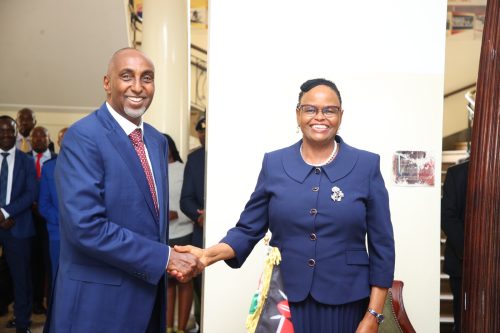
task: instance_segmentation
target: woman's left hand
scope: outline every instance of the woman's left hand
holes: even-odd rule
[[[363,319],[358,326],[356,333],[377,333],[379,325],[378,326],[377,320],[374,316],[367,312],[364,317]]]

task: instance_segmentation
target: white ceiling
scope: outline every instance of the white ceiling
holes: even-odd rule
[[[115,50],[128,45],[126,0],[0,0],[0,44],[1,48],[0,65],[0,110],[16,110],[21,107],[30,106],[36,111],[40,110],[69,112],[94,110],[104,99],[102,79],[106,69],[108,59]]]

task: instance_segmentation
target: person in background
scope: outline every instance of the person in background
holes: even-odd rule
[[[176,146],[172,138],[166,134],[164,134],[167,139],[169,149],[168,153],[169,189],[169,212],[170,216],[169,223],[169,246],[173,247],[176,245],[187,245],[192,243],[193,224],[189,217],[183,214],[180,210],[180,197],[183,181],[184,165]],[[181,283],[172,277],[168,279],[167,300],[167,333],[173,333],[175,307],[176,299],[178,303],[178,308],[177,333],[185,333],[186,328],[190,314],[193,297],[193,286],[192,281]]]
[[[170,249],[168,245],[168,180],[167,175],[168,147],[164,136],[141,118],[153,100],[155,71],[153,63],[144,53],[132,48],[123,48],[113,53],[103,80],[106,100],[99,109],[73,124],[64,135],[63,145],[56,164],[55,177],[59,202],[60,248],[59,266],[56,276],[54,292],[44,332],[58,333],[63,332],[82,333],[137,332],[158,333],[166,328],[166,272],[184,281],[198,274],[203,267],[195,256]]]
[[[441,227],[447,237],[446,240],[444,258],[444,272],[450,276],[449,280],[450,286],[453,296],[453,310],[454,320],[453,333],[459,333],[461,324],[462,280],[463,257],[464,247],[464,226],[467,192],[467,179],[468,175],[469,161],[467,161],[448,168],[443,188],[443,194],[441,202]]]
[[[46,221],[46,225],[49,238],[49,249],[51,273],[52,282],[54,282],[59,262],[60,243],[59,228],[59,219],[58,200],[54,175],[57,158],[56,156],[48,161],[43,166],[40,184],[40,190],[38,204],[38,208],[40,213]],[[67,128],[64,128],[59,131],[57,143],[60,148]]]
[[[204,206],[205,200],[204,196],[205,192],[205,140],[206,124],[205,117],[201,117],[198,121],[195,127],[199,139],[202,146],[188,155],[188,159],[184,171],[184,177],[181,194],[180,207],[181,211],[191,219],[194,223],[192,245],[203,248]],[[193,282],[195,295],[195,318],[198,325],[200,324],[201,316],[202,280],[202,275],[195,277]]]
[[[30,134],[36,124],[36,117],[34,111],[28,108],[24,108],[19,110],[17,114],[16,123],[17,121],[18,132],[16,140],[16,147],[22,151],[26,153],[32,151]]]
[[[51,273],[49,249],[49,238],[47,228],[47,222],[39,212],[38,201],[33,204],[33,216],[36,234],[33,240],[32,257],[33,291],[33,313],[38,314],[46,314],[46,308],[44,304],[44,297],[51,294]],[[33,150],[29,153],[33,158],[35,163],[36,177],[38,183],[40,182],[42,171],[47,161],[57,156],[49,148],[50,139],[48,130],[44,127],[38,126],[31,130],[30,141]]]
[[[337,133],[342,121],[343,112],[340,92],[333,82],[323,79],[311,79],[302,84],[295,113],[298,126],[302,132],[302,139],[289,147],[265,154],[257,184],[237,223],[218,244],[204,250],[189,246],[175,248],[179,251],[188,251],[197,255],[206,266],[224,259],[230,267],[239,268],[269,228],[272,234],[270,245],[279,248],[281,256],[280,270],[289,304],[295,333],[327,332],[332,333],[355,332],[378,333],[378,326],[384,319],[382,313],[388,288],[392,286],[394,270],[395,254],[392,224],[390,217],[388,194],[380,170],[380,157],[376,154],[355,148],[347,144]]]
[[[29,329],[32,307],[31,247],[32,237],[36,234],[31,209],[37,195],[37,187],[34,163],[30,156],[15,148],[17,132],[15,120],[8,116],[0,116],[0,157],[1,161],[0,172],[0,241],[9,267],[14,289],[14,318],[7,322],[7,328],[16,328],[16,333],[30,333]]]
[[[68,127],[65,127],[61,129],[58,133],[57,139],[57,143],[59,147],[60,150],[62,146],[62,140],[64,136],[64,135],[68,129]]]

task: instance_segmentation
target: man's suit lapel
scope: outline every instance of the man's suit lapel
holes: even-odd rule
[[[129,169],[131,173],[131,178],[135,180],[145,199],[153,217],[157,223],[158,221],[158,217],[155,210],[153,201],[146,177],[139,158],[129,138],[115,120],[114,120],[104,104],[103,104],[96,114],[98,118],[108,130],[107,136],[112,145],[122,158],[123,162]]]

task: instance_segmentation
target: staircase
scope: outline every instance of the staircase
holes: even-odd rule
[[[441,254],[440,258],[441,262],[440,287],[440,333],[452,333],[453,323],[454,325],[453,312],[453,297],[450,289],[449,280],[449,276],[443,272],[444,256],[445,243],[446,237],[443,232],[441,235]]]
[[[444,260],[444,255],[446,238],[445,234],[441,231],[440,244],[440,333],[452,333],[453,323],[454,323],[453,316],[453,308],[452,304],[453,298],[449,284],[449,276],[443,272]],[[452,150],[454,151],[443,151],[441,186],[443,185],[446,176],[446,172],[448,168],[456,163],[457,158],[460,154],[460,151]]]
[[[452,148],[452,150],[443,150],[442,157],[441,185],[443,185],[445,180],[447,169],[451,166],[460,162],[469,156],[471,132],[474,118],[475,98],[476,92],[475,85],[471,85],[470,89],[465,93],[466,107],[468,118],[468,124],[467,129],[453,135],[443,138],[443,149],[447,149]],[[451,333],[454,324],[453,311],[453,298],[449,283],[449,276],[443,272],[444,260],[444,255],[446,235],[441,231],[440,248],[441,252],[440,257],[440,333]]]
[[[453,298],[449,283],[449,276],[443,272],[444,260],[444,254],[446,237],[444,233],[441,231],[440,258],[440,333],[452,333],[452,329],[454,324],[453,313]],[[443,151],[442,162],[442,185],[445,179],[447,170],[450,167],[468,156],[467,148],[468,146],[467,142],[459,142],[455,144],[454,150]]]

